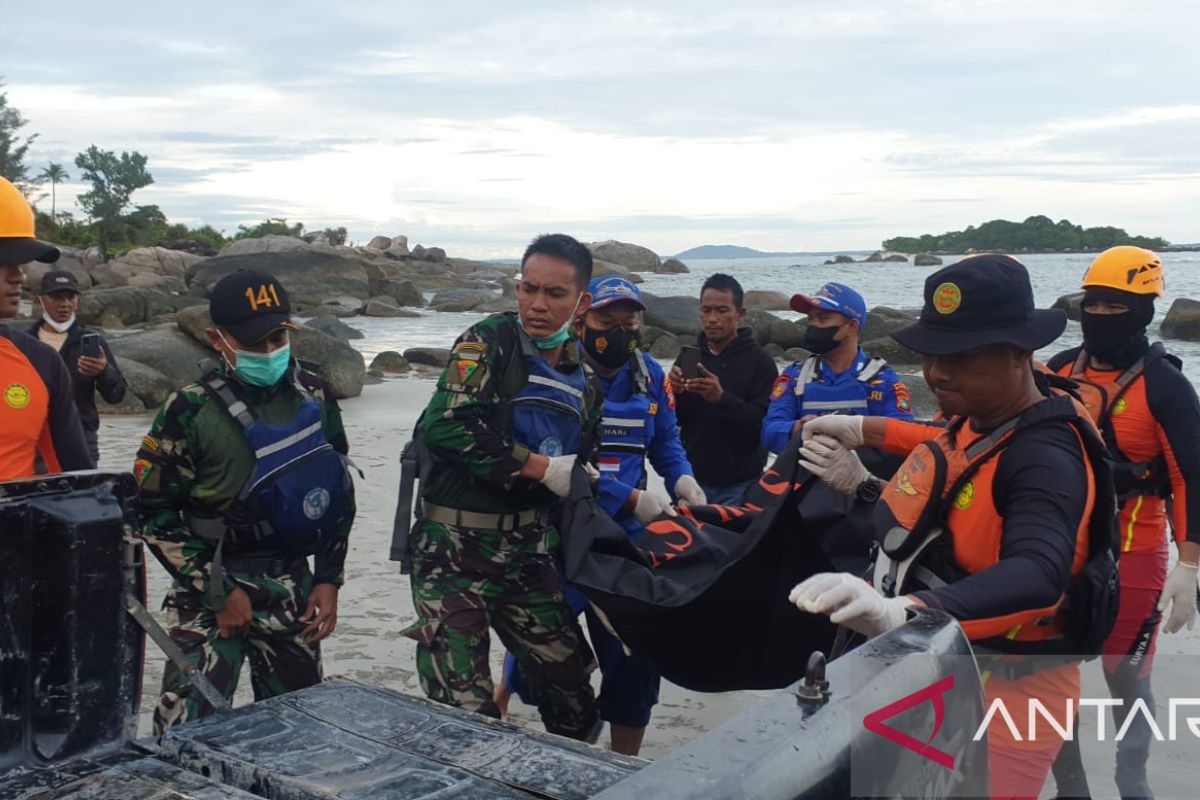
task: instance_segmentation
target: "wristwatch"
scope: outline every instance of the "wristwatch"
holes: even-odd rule
[[[855,496],[858,501],[865,503],[873,503],[877,501],[881,495],[882,485],[880,481],[874,477],[870,477],[861,482],[857,487],[855,492]]]

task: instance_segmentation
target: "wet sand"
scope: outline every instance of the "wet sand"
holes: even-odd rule
[[[363,396],[341,403],[354,459],[366,476],[357,482],[359,511],[347,560],[345,588],[341,591],[338,630],[323,646],[326,676],[340,675],[420,696],[421,692],[414,668],[415,644],[397,633],[414,619],[408,579],[387,558],[399,476],[398,456],[433,389],[433,381],[415,375],[367,387]],[[719,725],[722,721],[773,693],[752,691],[709,694],[688,691],[664,682],[661,700],[647,733],[643,756],[657,759]],[[1192,684],[1200,671],[1200,631],[1159,636],[1159,658],[1175,662],[1156,682],[1160,720],[1164,719],[1165,698],[1198,696]],[[102,467],[128,469],[152,416],[103,417],[100,433]],[[1195,797],[1192,759],[1176,745],[1156,748],[1152,764],[1152,778],[1158,797]],[[1113,797],[1111,746],[1085,743],[1084,750],[1094,797]],[[147,649],[147,665],[141,731],[149,734],[150,711],[156,702],[164,657],[150,644]],[[170,580],[153,559],[149,568],[149,607],[162,619],[158,607]],[[519,724],[541,729],[537,711],[513,698],[510,718]],[[1085,680],[1089,697],[1104,697],[1103,685],[1098,676]],[[236,700],[238,705],[252,701],[247,675],[242,678]],[[498,677],[502,653],[493,636],[492,661],[493,675]],[[1054,796],[1048,787],[1041,796]],[[1086,666],[1094,671],[1098,661]]]

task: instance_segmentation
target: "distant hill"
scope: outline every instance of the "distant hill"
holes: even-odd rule
[[[968,226],[965,230],[949,232],[938,235],[927,234],[915,237],[898,237],[885,240],[882,244],[884,250],[913,254],[927,252],[956,254],[971,251],[1002,251],[1015,253],[1076,252],[1097,252],[1116,245],[1134,245],[1156,250],[1164,249],[1169,243],[1158,237],[1131,236],[1123,229],[1109,226],[1084,228],[1065,219],[1056,222],[1043,215],[1036,215],[1019,222],[1004,220],[992,220],[977,226]]]
[[[792,254],[786,253],[773,253],[760,251],[746,247],[727,244],[723,245],[705,245],[692,248],[675,255],[675,257],[681,259],[753,258],[758,257],[766,257]]]

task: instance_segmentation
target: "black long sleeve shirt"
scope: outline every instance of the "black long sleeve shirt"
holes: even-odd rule
[[[740,328],[737,337],[718,354],[711,353],[703,333],[700,337],[701,364],[720,379],[724,395],[718,403],[710,403],[694,393],[684,392],[676,396],[678,418],[683,444],[698,482],[715,486],[729,486],[756,478],[764,468],[767,453],[760,443],[761,426],[769,405],[772,386],[779,373],[774,359],[753,341],[750,328]]]

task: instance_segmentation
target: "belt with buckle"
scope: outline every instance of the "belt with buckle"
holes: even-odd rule
[[[546,521],[548,517],[544,510],[532,509],[500,514],[477,512],[440,506],[423,500],[421,510],[421,517],[433,522],[467,528],[509,531]]]

